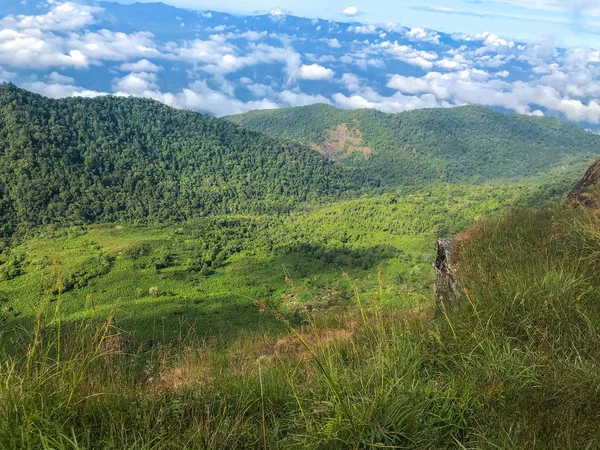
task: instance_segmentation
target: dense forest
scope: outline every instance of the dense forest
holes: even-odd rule
[[[499,180],[520,181],[529,177],[535,177],[557,168],[579,163],[582,171],[600,152],[600,136],[553,118],[507,114],[479,106],[469,106],[446,109],[425,109],[393,114],[388,114],[373,110],[340,110],[324,104],[286,109],[255,111],[228,118],[248,129],[302,142],[353,167],[359,167],[369,176],[375,177],[387,185],[421,184],[424,180],[481,183]]]
[[[217,213],[288,211],[299,202],[339,198],[343,193],[371,185],[360,171],[353,171],[335,164],[301,144],[270,138],[264,135],[242,129],[227,121],[196,113],[174,109],[154,101],[136,98],[99,97],[93,99],[75,98],[51,100],[17,88],[10,84],[1,84],[0,92],[0,235],[6,237],[21,229],[43,224],[67,225],[81,223],[120,221],[169,222]]]

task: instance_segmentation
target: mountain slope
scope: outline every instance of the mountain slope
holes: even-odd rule
[[[446,109],[425,109],[393,114],[388,114],[373,110],[339,110],[327,105],[313,105],[305,107],[277,110],[255,111],[227,118],[248,129],[303,142],[329,156],[361,168],[369,175],[380,177],[384,183],[392,185],[411,184],[427,180],[439,179],[452,182],[459,181],[481,182],[499,179],[519,180],[523,178],[542,175],[554,168],[580,162],[585,165],[600,152],[600,136],[552,118],[505,114],[478,105]]]
[[[77,98],[51,100],[5,84],[0,86],[0,214],[2,221],[1,234],[7,236],[20,228],[52,223],[63,225],[73,223],[124,220],[172,221],[211,213],[286,210],[298,202],[334,197],[362,185],[363,177],[336,165],[300,144],[273,139],[257,133],[241,129],[230,122],[191,112],[176,110],[154,101],[130,98],[101,97],[92,99]]]

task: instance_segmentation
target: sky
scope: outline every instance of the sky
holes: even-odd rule
[[[455,32],[474,33],[490,32],[505,37],[527,41],[535,41],[551,39],[562,47],[600,47],[600,0],[432,0],[422,1],[400,0],[331,0],[327,1],[311,0],[298,1],[294,0],[165,0],[166,3],[185,8],[222,11],[240,14],[266,13],[275,8],[279,8],[291,14],[312,18],[316,17],[339,21],[355,20],[365,23],[384,23],[393,22],[412,27],[425,27],[449,33]]]
[[[0,79],[49,97],[115,95],[151,98],[174,107],[198,111],[220,117],[256,109],[280,108],[325,103],[342,109],[373,108],[390,114],[413,109],[479,104],[503,111],[536,116],[553,116],[594,131],[600,131],[600,52],[596,44],[600,34],[600,0],[497,0],[430,0],[426,5],[405,1],[390,7],[379,0],[348,2],[297,1],[241,0],[225,2],[221,0],[169,0],[180,8],[157,3],[125,4],[87,0],[0,0]]]

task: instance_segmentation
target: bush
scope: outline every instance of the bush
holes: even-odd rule
[[[158,270],[167,268],[172,266],[174,262],[174,257],[168,250],[164,248],[160,248],[155,251],[152,258],[151,264],[154,268]]]
[[[160,292],[159,288],[157,287],[150,287],[149,290],[149,295],[154,297],[158,297]]]

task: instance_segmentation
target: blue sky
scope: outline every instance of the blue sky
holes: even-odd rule
[[[175,107],[208,113],[219,117],[257,109],[279,108],[324,103],[343,109],[372,108],[391,113],[413,109],[478,104],[504,111],[539,116],[554,116],[600,132],[600,52],[597,43],[600,33],[600,0],[542,0],[432,0],[425,5],[408,1],[391,6],[379,0],[361,0],[353,3],[279,0],[238,0],[224,4],[222,0],[169,0],[194,9],[184,9],[161,4],[123,4],[82,0],[0,0],[0,79],[51,97],[112,95],[148,97]]]
[[[426,27],[450,33],[459,31],[469,33],[491,32],[509,38],[531,41],[552,39],[557,45],[567,47],[582,46],[596,48],[600,47],[600,0],[428,0],[427,2],[406,0],[393,1],[385,0],[359,0],[355,1],[337,0],[322,1],[316,0],[274,0],[165,0],[165,3],[177,6],[198,9],[208,9],[243,14],[264,13],[278,7],[295,15],[312,18],[316,17],[334,20],[355,20],[367,23],[382,23],[393,22],[412,27]],[[354,7],[359,12],[354,16],[344,15],[343,11],[349,7]]]

